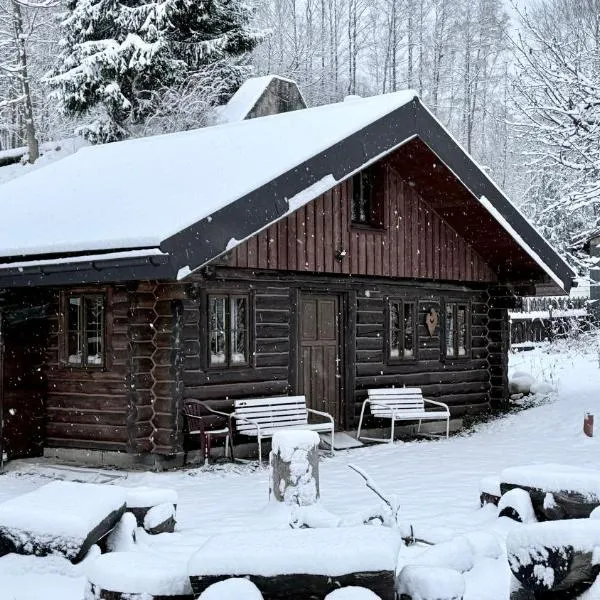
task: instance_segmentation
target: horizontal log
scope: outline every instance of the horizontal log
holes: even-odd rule
[[[124,409],[118,412],[111,412],[105,411],[99,412],[91,410],[53,409],[47,409],[47,421],[50,423],[73,424],[100,424],[110,426],[112,425],[123,426],[127,425],[127,413]]]
[[[201,400],[208,399],[232,398],[256,397],[282,395],[287,395],[289,387],[287,379],[279,381],[265,381],[246,383],[241,383],[214,385],[186,386],[184,393],[185,397],[196,398]]]
[[[269,382],[269,381],[287,379],[288,375],[288,371],[287,367],[273,366],[275,367],[267,367],[245,368],[226,370],[186,371],[183,373],[182,378],[186,387],[191,387],[205,385],[209,386],[221,384]]]
[[[77,410],[90,410],[100,412],[117,412],[126,409],[127,403],[127,396],[125,393],[118,395],[98,395],[65,394],[57,392],[50,392],[47,397],[47,410],[54,410],[66,409]]]
[[[60,423],[48,422],[46,429],[47,437],[55,439],[70,439],[79,440],[100,441],[114,443],[126,443],[128,440],[128,432],[126,426],[120,426],[96,424],[84,424]]]
[[[123,442],[116,442],[99,440],[60,438],[55,438],[47,435],[45,442],[45,447],[52,448],[70,448],[88,450],[96,450],[118,452],[127,453],[129,448],[128,444]]]

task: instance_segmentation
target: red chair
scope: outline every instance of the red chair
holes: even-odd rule
[[[184,402],[184,412],[187,422],[189,436],[199,435],[201,442],[201,449],[204,460],[204,465],[208,464],[212,445],[213,438],[225,438],[225,457],[228,458],[229,448],[231,451],[231,459],[234,459],[233,441],[231,427],[231,421],[227,418],[227,426],[215,429],[207,427],[212,417],[217,416],[222,419],[228,416],[210,408],[203,402],[199,400],[189,399]]]

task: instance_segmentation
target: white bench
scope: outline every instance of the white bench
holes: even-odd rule
[[[394,426],[396,421],[411,421],[415,420],[419,421],[418,430],[419,432],[422,420],[446,420],[446,437],[449,437],[449,425],[450,413],[447,405],[441,402],[423,398],[421,388],[385,388],[381,389],[369,389],[367,398],[362,405],[357,435],[357,439],[364,439],[369,441],[394,442]],[[378,419],[391,419],[391,432],[389,440],[385,438],[373,438],[361,436],[361,431],[366,405],[370,406],[371,414]],[[432,411],[425,411],[425,403],[440,407]]]
[[[229,417],[235,421],[236,431],[244,435],[257,437],[259,452],[259,463],[262,463],[262,439],[272,437],[275,432],[287,429],[302,429],[331,434],[331,452],[334,453],[334,420],[331,414],[307,408],[305,396],[286,396],[252,399],[239,399],[234,401],[234,411]],[[308,423],[308,413],[321,416],[328,421],[317,423]]]

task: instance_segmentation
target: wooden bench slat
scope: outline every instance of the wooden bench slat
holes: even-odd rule
[[[239,409],[234,412],[240,415],[247,416],[254,415],[259,416],[263,416],[275,414],[290,414],[307,415],[306,407],[290,407],[285,409],[263,408],[259,408],[247,410],[248,409]]]

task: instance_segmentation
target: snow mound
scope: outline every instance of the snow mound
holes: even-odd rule
[[[527,465],[503,469],[500,478],[502,482],[517,485],[538,488],[550,492],[570,491],[579,493],[591,501],[600,501],[600,471],[568,465],[550,463],[548,464]]]
[[[501,495],[500,487],[500,483],[499,479],[495,476],[486,476],[480,480],[479,487],[480,493],[486,493],[490,495],[500,497]]]
[[[178,502],[178,495],[174,490],[166,488],[142,487],[136,487],[134,488],[124,488],[126,496],[126,505],[130,508],[144,508],[156,506],[160,504],[169,503],[176,506]]]
[[[135,516],[131,513],[125,513],[117,525],[109,535],[107,542],[107,548],[109,552],[130,552],[136,549],[136,537],[137,522]]]
[[[499,559],[503,554],[503,547],[497,534],[490,532],[480,531],[468,532],[462,536],[466,539],[474,556],[478,558],[484,558]]]
[[[555,388],[547,382],[539,381],[529,373],[522,371],[515,371],[509,375],[509,393],[514,395],[519,394],[548,394],[556,390]]]
[[[518,515],[523,523],[535,523],[537,521],[529,493],[523,489],[515,488],[505,493],[500,499],[498,505],[499,515],[506,509],[513,509]]]
[[[103,590],[133,594],[146,594],[171,596],[193,594],[184,563],[180,563],[164,555],[152,554],[144,552],[112,552],[101,556],[87,568],[87,576],[93,593],[98,597],[99,590]]]
[[[289,431],[277,431],[272,438],[272,450],[273,454],[280,454],[282,460],[289,463],[297,450],[301,450],[308,452],[318,446],[320,442],[320,438],[317,432],[306,430],[291,430]]]
[[[324,600],[381,600],[379,596],[367,588],[356,586],[348,586],[333,591],[326,596]]]
[[[403,568],[398,578],[397,591],[400,595],[405,594],[409,596],[414,600],[461,600],[465,591],[465,581],[461,574],[451,569],[409,565]]]
[[[455,571],[464,572],[471,570],[474,564],[474,559],[472,547],[464,536],[459,536],[450,541],[440,543],[430,547],[417,558],[414,563],[422,566],[427,565],[434,567],[441,567],[451,569]]]
[[[226,580],[216,583],[208,587],[198,598],[198,600],[263,600],[263,596],[257,587],[253,583],[246,579],[242,578],[231,578]]]
[[[145,516],[143,525],[145,530],[152,530],[169,520],[175,517],[175,510],[173,504],[169,503],[165,503],[152,507]]]

